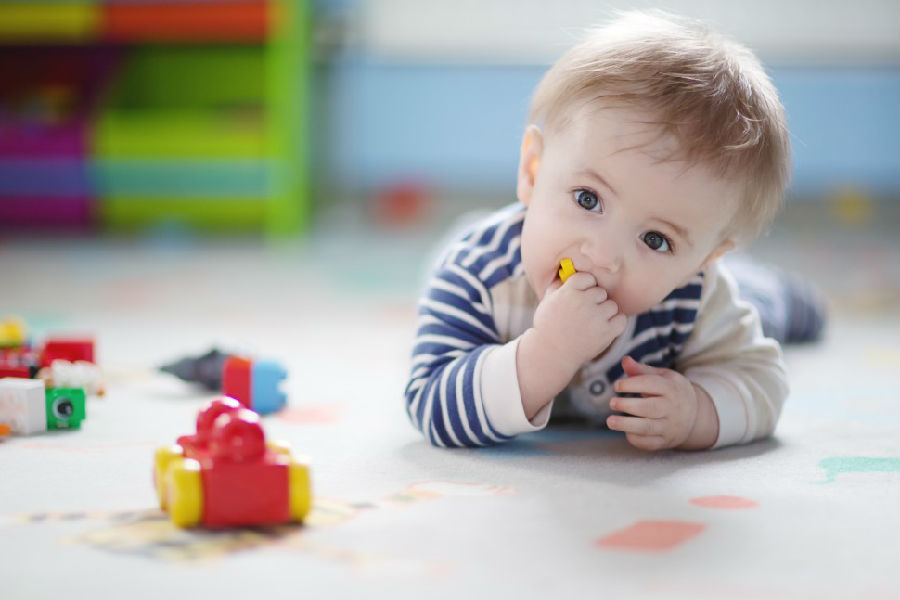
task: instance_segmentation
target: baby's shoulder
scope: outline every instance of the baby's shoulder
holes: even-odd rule
[[[485,282],[499,274],[509,276],[521,268],[521,234],[525,211],[521,204],[516,203],[490,213],[470,213],[462,216],[439,244],[439,257],[435,266],[440,269],[452,266],[456,269],[462,269],[480,280]]]

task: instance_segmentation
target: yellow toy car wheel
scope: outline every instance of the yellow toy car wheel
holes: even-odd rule
[[[196,525],[200,522],[203,510],[203,495],[201,475],[199,462],[193,459],[181,459],[172,461],[167,471],[167,501],[170,518],[176,526],[184,528]]]
[[[310,473],[308,465],[296,459],[291,459],[289,466],[289,500],[290,518],[294,521],[303,521],[309,512],[312,504],[312,491]]]
[[[166,500],[167,496],[166,489],[166,472],[173,460],[182,457],[182,449],[180,445],[174,444],[173,445],[165,446],[158,448],[154,457],[154,483],[157,493],[159,503],[161,510],[166,510]]]

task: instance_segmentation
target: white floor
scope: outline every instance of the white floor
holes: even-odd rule
[[[36,339],[53,330],[93,332],[110,383],[107,398],[92,400],[82,431],[0,441],[0,595],[11,598],[204,596],[331,597],[570,597],[592,595],[637,598],[896,598],[900,592],[900,472],[900,235],[875,225],[856,230],[787,219],[755,252],[788,268],[804,270],[827,291],[832,304],[833,324],[823,343],[787,350],[793,392],[774,440],[710,453],[646,455],[633,450],[616,434],[585,429],[551,429],[493,449],[448,451],[429,448],[407,422],[401,403],[415,314],[416,287],[433,231],[387,232],[330,222],[304,242],[266,245],[246,240],[204,241],[172,236],[137,239],[8,239],[0,242],[0,314],[20,314],[32,325]],[[152,450],[191,430],[196,410],[209,395],[152,370],[162,362],[214,345],[280,359],[288,368],[289,410],[265,419],[268,435],[286,439],[314,461],[315,509],[306,526],[221,533],[176,530],[155,507],[150,473]]]

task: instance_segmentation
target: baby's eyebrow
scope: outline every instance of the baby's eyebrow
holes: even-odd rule
[[[582,175],[590,177],[598,181],[603,185],[613,192],[614,195],[619,196],[618,191],[610,184],[608,180],[592,169],[586,167],[576,172],[576,175]]]

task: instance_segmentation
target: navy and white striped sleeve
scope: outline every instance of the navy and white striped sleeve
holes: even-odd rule
[[[481,279],[459,261],[448,261],[436,271],[419,306],[419,317],[410,377],[405,393],[408,417],[432,444],[440,446],[483,446],[505,441],[511,437],[496,430],[487,419],[481,395],[483,365],[488,355],[501,344],[492,315],[492,298]]]

